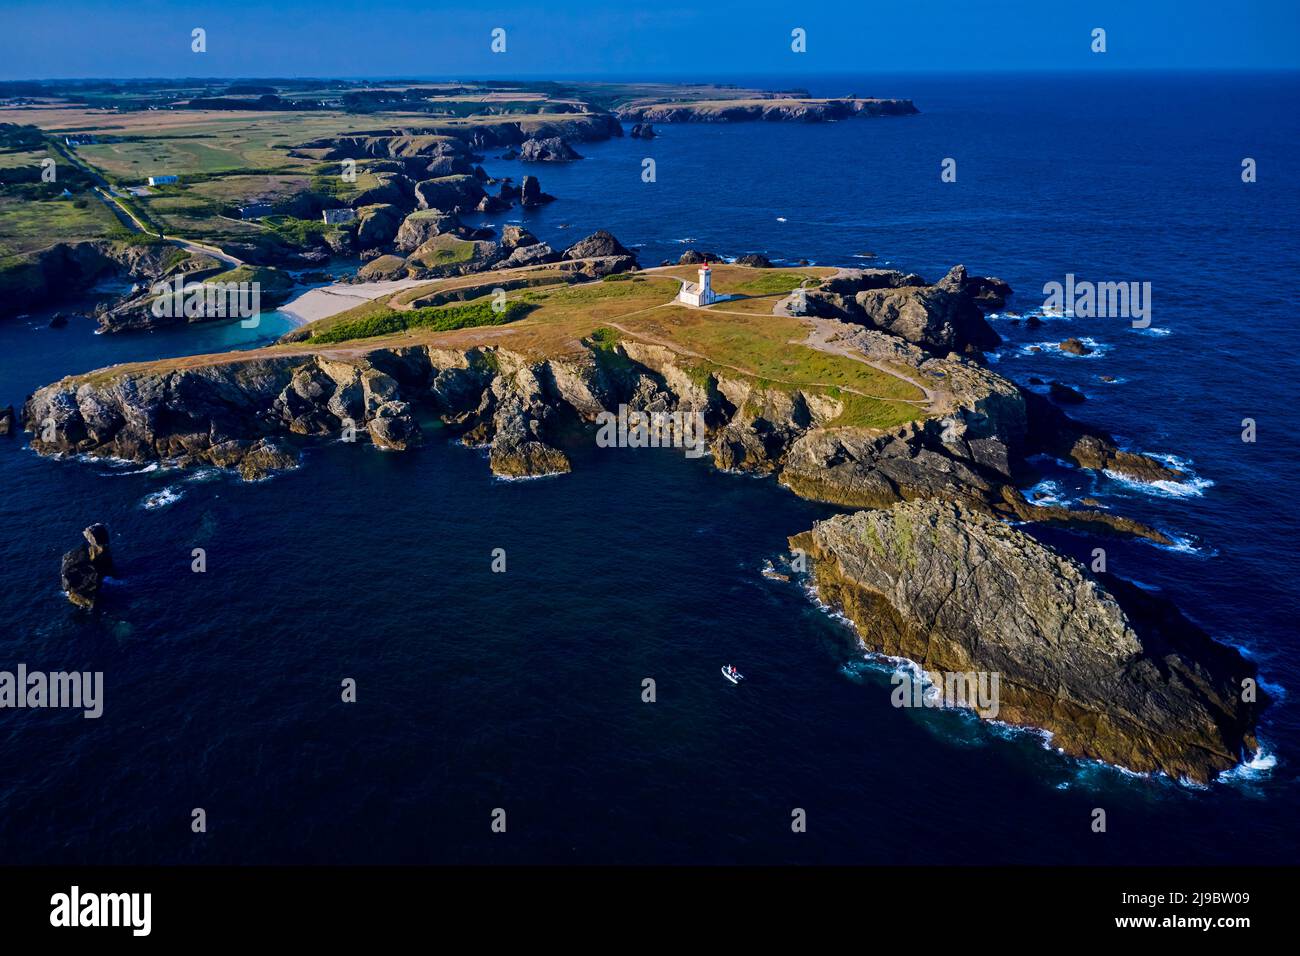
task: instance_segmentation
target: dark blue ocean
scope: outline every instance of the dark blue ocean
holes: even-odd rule
[[[1172,533],[1178,547],[1107,543],[1111,570],[1163,592],[1216,637],[1246,649],[1278,699],[1260,727],[1266,757],[1205,790],[1063,758],[1034,735],[1001,731],[958,713],[893,709],[888,670],[865,662],[849,634],[798,588],[760,576],[791,535],[835,510],[796,498],[771,481],[725,475],[675,452],[571,446],[572,475],[516,484],[492,479],[483,455],[433,435],[422,451],[401,456],[338,443],[309,450],[301,470],[265,481],[37,458],[22,437],[0,441],[0,669],[104,671],[104,716],[93,721],[71,712],[0,710],[0,862],[459,862],[1086,863],[1293,862],[1299,849],[1300,558],[1296,538],[1295,340],[1300,82],[1295,75],[1080,75],[740,79],[916,100],[920,116],[819,125],[666,126],[659,139],[583,145],[583,162],[537,170],[557,202],[522,219],[543,238],[561,246],[604,226],[653,265],[688,248],[830,264],[896,265],[935,279],[954,263],[1007,279],[1018,292],[1008,309],[1033,310],[1048,280],[1150,281],[1152,329],[1115,319],[1056,319],[1031,330],[1000,317],[997,370],[1017,380],[1061,379],[1088,395],[1074,414],[1110,429],[1131,447],[1181,460],[1189,481],[1146,489],[1048,466],[1038,491],[1067,502],[1090,496]],[[103,338],[83,319],[55,331],[42,313],[0,324],[0,406],[66,374],[122,361],[257,345],[289,327],[278,315],[251,331],[230,326]],[[93,520],[109,524],[120,573],[96,615],[77,612],[59,592],[59,559]],[[1098,345],[1086,359],[1027,348],[1070,335]],[[1096,542],[1058,532],[1050,542],[1080,556]],[[720,679],[726,662],[748,675],[740,688]],[[1258,183],[1241,182],[1242,158],[1258,161]],[[791,833],[791,809],[807,811],[808,833]],[[206,549],[207,573],[190,572],[192,548]],[[941,160],[957,160],[957,183],[940,182]],[[207,811],[208,833],[191,833],[191,810]],[[1108,832],[1090,831],[1094,807],[1107,809]],[[507,810],[507,833],[490,832],[493,808]],[[492,549],[506,549],[507,573],[490,572]],[[357,703],[340,702],[342,679],[357,681]],[[1257,420],[1258,442],[1241,442],[1242,419]],[[656,159],[656,183],[641,182],[642,158]],[[518,164],[489,160],[491,173],[521,175]],[[645,677],[656,680],[657,702],[640,700]]]

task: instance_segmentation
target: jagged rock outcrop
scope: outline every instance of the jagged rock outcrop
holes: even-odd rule
[[[378,173],[375,176],[376,181],[374,185],[361,190],[349,200],[348,205],[355,209],[373,205],[388,204],[409,208],[413,197],[410,180],[404,174]]]
[[[735,261],[736,265],[746,266],[753,268],[773,268],[772,264],[768,257],[760,253],[751,253],[739,256]]]
[[[559,137],[550,137],[543,139],[528,139],[521,146],[519,150],[519,160],[525,162],[569,162],[583,158],[565,140]]]
[[[492,268],[496,270],[508,269],[555,262],[561,260],[561,254],[556,252],[546,243],[536,242],[531,244],[515,247],[506,258],[495,264]]]
[[[538,179],[530,175],[525,175],[522,181],[519,194],[520,205],[525,208],[530,208],[554,201],[555,197],[541,191]]]
[[[481,183],[471,175],[454,175],[421,181],[415,185],[415,196],[420,209],[431,209],[449,212],[473,211],[485,194]]]
[[[972,352],[994,348],[1001,340],[984,317],[981,303],[987,303],[992,290],[1010,289],[1000,280],[968,277],[963,266],[958,265],[938,282],[930,286],[918,275],[885,269],[844,269],[805,293],[805,307],[808,314],[861,323],[899,337],[938,354],[946,354],[951,351]]]
[[[374,409],[374,415],[367,423],[367,429],[373,443],[377,447],[390,450],[405,450],[421,443],[422,433],[412,414],[410,404],[399,401],[386,401]]]
[[[554,406],[548,402],[542,386],[535,373],[529,367],[520,367],[507,377],[503,375],[494,380],[489,393],[492,410],[493,436],[489,460],[493,473],[504,478],[536,477],[567,472],[572,468],[566,454],[546,442],[547,424],[557,415]]]
[[[356,232],[356,240],[359,248],[373,248],[386,245],[393,241],[405,220],[402,208],[393,204],[376,204],[362,207],[357,210],[358,217]]]
[[[0,410],[0,436],[8,436],[13,433],[15,422],[15,417],[13,405],[9,405]]]
[[[83,530],[83,541],[75,548],[65,553],[61,562],[61,585],[70,602],[82,608],[90,609],[94,607],[104,578],[113,574],[114,566],[109,546],[109,531],[103,524],[95,523]]]
[[[1215,642],[1167,603],[1115,578],[1090,576],[1081,565],[1001,522],[952,502],[927,501],[899,504],[888,510],[836,516],[791,539],[791,545],[809,555],[818,596],[846,614],[869,650],[913,660],[931,674],[980,672],[999,675],[998,720],[1050,731],[1053,745],[1072,755],[1097,759],[1135,770],[1206,782],[1258,749],[1254,734],[1258,705],[1242,700],[1243,682],[1255,678],[1255,668],[1235,650]]]
[[[505,211],[509,209],[511,204],[506,200],[489,194],[483,197],[475,208],[476,212],[485,214]]]
[[[453,154],[434,157],[422,170],[426,178],[437,178],[455,175],[468,175],[474,173],[474,168],[469,159],[468,154]]]
[[[605,230],[600,230],[576,242],[564,250],[563,258],[573,260],[600,257],[627,257],[634,258],[633,254],[620,243],[612,234]]]
[[[855,300],[872,326],[934,351],[969,351],[989,349],[997,345],[1001,340],[984,318],[981,311],[966,289],[964,268],[957,266],[939,282],[931,286],[868,290],[857,293]]]
[[[457,233],[461,227],[460,221],[455,214],[436,209],[414,211],[402,221],[395,236],[394,245],[398,252],[410,253],[430,239],[440,235]]]
[[[716,254],[709,252],[702,252],[695,250],[688,250],[679,257],[678,264],[684,265],[708,263],[717,263],[722,261],[721,257]]]
[[[1114,472],[1142,482],[1177,481],[1187,478],[1186,474],[1152,457],[1119,449],[1112,437],[1100,429],[1075,421],[1046,398],[1024,388],[1022,392],[1027,424],[1026,454],[1046,454],[1090,470]]]
[[[501,242],[501,248],[509,250],[513,250],[517,248],[536,244],[540,241],[524,227],[516,224],[508,224],[502,229]]]
[[[629,132],[629,138],[650,139],[656,138],[657,134],[654,129],[652,124],[648,123],[634,123]]]

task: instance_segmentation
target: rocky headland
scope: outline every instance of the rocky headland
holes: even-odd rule
[[[821,122],[861,117],[912,115],[919,112],[911,100],[863,98],[815,99],[774,96],[766,99],[692,101],[684,102],[632,102],[614,111],[620,120],[637,124],[700,122],[734,122],[757,121],[794,122]]]
[[[1238,651],[1212,640],[1167,602],[1113,576],[1097,575],[1018,530],[954,502],[927,500],[830,518],[789,541],[810,557],[812,578],[820,599],[846,614],[867,650],[914,661],[929,674],[982,672],[999,674],[999,721],[1050,731],[1052,745],[1071,755],[1205,783],[1259,749],[1253,731],[1260,706],[1251,692],[1257,671]]]
[[[295,467],[303,442],[341,438],[404,454],[425,440],[421,421],[435,418],[467,445],[488,447],[491,472],[508,479],[560,474],[573,468],[565,447],[608,412],[700,413],[711,462],[720,470],[770,476],[801,497],[872,511],[823,523],[797,542],[814,558],[818,591],[858,624],[867,647],[949,671],[1002,669],[1005,690],[1002,720],[1050,730],[1064,751],[1201,781],[1237,762],[1252,745],[1255,708],[1234,703],[1230,685],[1254,673],[1168,608],[1120,581],[1090,578],[1076,565],[1009,527],[1012,521],[1051,524],[1086,534],[1134,536],[1169,544],[1161,531],[1105,509],[1076,509],[1027,501],[1020,490],[1033,476],[1032,459],[1040,454],[1149,482],[1183,477],[1154,458],[1121,450],[1110,436],[1069,417],[1048,398],[1017,386],[982,364],[979,350],[997,339],[982,314],[1011,294],[1005,283],[955,268],[937,283],[886,270],[842,270],[773,298],[772,313],[804,328],[807,340],[788,344],[863,363],[917,388],[913,420],[889,427],[844,423],[852,396],[841,390],[768,381],[662,339],[600,327],[537,345],[548,315],[506,325],[313,343],[313,325],[271,348],[109,368],[52,383],[28,397],[20,416],[37,452],[231,468],[250,480]],[[489,281],[543,303],[566,290],[630,288],[673,276],[636,269],[635,259],[612,235],[600,231],[559,253],[542,246],[533,265],[491,273]],[[462,280],[414,298],[412,309],[472,300],[486,290]],[[511,228],[509,256],[543,245],[520,227]],[[736,322],[726,311],[696,310],[708,321]],[[771,275],[773,270],[729,265],[736,275]],[[875,538],[894,542],[894,551],[873,552]]]

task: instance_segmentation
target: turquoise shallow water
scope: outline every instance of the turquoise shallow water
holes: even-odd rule
[[[1043,489],[1070,501],[1088,494],[1178,535],[1183,549],[1108,545],[1111,569],[1163,591],[1214,634],[1248,649],[1282,697],[1261,728],[1274,765],[1202,792],[1063,759],[1033,735],[1001,732],[959,714],[893,709],[887,671],[864,664],[847,633],[799,590],[758,573],[786,538],[834,510],[794,498],[769,481],[724,475],[670,451],[601,449],[575,436],[571,476],[519,483],[492,480],[482,454],[440,439],[407,456],[336,444],[310,450],[300,471],[251,485],[214,473],[191,474],[37,459],[21,440],[0,443],[0,665],[103,670],[106,715],[94,722],[66,713],[0,711],[0,847],[9,862],[467,861],[1038,862],[1285,862],[1299,849],[1294,762],[1300,731],[1287,691],[1297,686],[1293,452],[1286,433],[1295,367],[1285,280],[1300,264],[1296,239],[1294,77],[1192,77],[879,80],[873,92],[913,96],[924,113],[906,119],[807,126],[667,127],[661,139],[586,145],[583,162],[540,172],[557,201],[525,221],[559,245],[604,226],[655,264],[695,238],[702,249],[851,264],[857,252],[934,277],[956,262],[1007,278],[1019,292],[1013,308],[1033,308],[1043,283],[1066,274],[1153,282],[1155,335],[1109,320],[1075,320],[1032,333],[1002,321],[999,372],[1064,379],[1090,396],[1078,412],[1141,448],[1186,460],[1201,483],[1155,490],[1053,469]],[[252,333],[231,325],[107,339],[78,324],[52,331],[41,315],[0,325],[0,404],[65,374],[118,361],[254,345],[288,328],[276,315]],[[111,526],[121,573],[98,617],[78,615],[57,591],[58,557],[93,519]],[[1106,346],[1095,360],[1026,351],[1029,344],[1079,334]],[[1259,158],[1261,181],[1243,189],[1237,174],[1242,154]],[[813,92],[865,91],[866,82],[820,79]],[[1259,419],[1261,441],[1244,447],[1237,436],[1243,416]],[[738,689],[720,679],[719,665],[734,662],[749,678]],[[941,187],[937,164],[956,156],[959,183]],[[1051,542],[1082,555],[1092,542],[1058,533]],[[638,180],[647,150],[658,159],[658,183]],[[508,810],[508,836],[489,833],[493,808]],[[1089,831],[1093,807],[1108,808],[1109,833]],[[190,810],[207,809],[209,833],[190,833]],[[343,677],[358,681],[357,704],[338,701]],[[808,811],[808,834],[790,833],[792,808]],[[190,572],[191,548],[207,549],[208,573]],[[507,549],[508,572],[490,573],[493,548]],[[656,680],[657,702],[641,702],[644,678]]]

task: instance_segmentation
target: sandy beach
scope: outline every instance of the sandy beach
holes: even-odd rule
[[[401,279],[358,284],[338,283],[309,290],[281,306],[277,309],[299,326],[334,315],[370,301],[392,295],[404,289],[429,284],[431,280]]]

